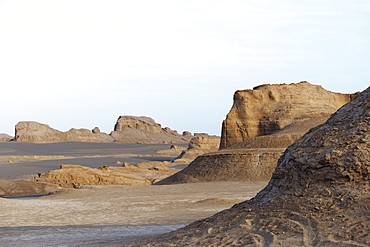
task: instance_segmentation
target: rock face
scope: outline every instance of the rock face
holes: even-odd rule
[[[315,118],[327,118],[340,107],[354,98],[354,94],[345,94],[335,93],[325,90],[321,86],[313,85],[307,82],[302,82],[297,84],[263,85],[255,87],[253,90],[240,90],[235,92],[234,97],[234,103],[222,125],[221,143],[220,148],[222,149],[250,138],[262,135],[271,134],[288,126],[294,124],[298,124],[303,121]]]
[[[57,192],[61,190],[62,189],[53,184],[43,183],[39,183],[28,181],[16,181],[6,180],[0,179],[0,197],[15,196],[41,195],[44,195]]]
[[[88,142],[114,142],[113,138],[108,135],[104,133],[93,133],[92,131],[85,129],[72,129],[66,132],[63,132],[56,130],[45,124],[41,124],[37,122],[19,122],[15,128],[15,141],[21,142],[42,143],[65,142],[69,141]]]
[[[369,215],[370,191],[370,87],[353,100],[344,106],[329,118],[327,122],[312,129],[288,148],[280,159],[268,185],[252,199],[234,206],[211,217],[191,224],[183,229],[152,239],[133,244],[131,246],[268,246],[370,246],[370,219]]]
[[[228,133],[238,133],[246,139],[245,133],[253,133],[248,129],[239,126],[262,126],[261,121],[276,121],[279,127],[271,134],[255,136],[215,152],[205,154],[198,157],[183,170],[174,175],[159,182],[161,184],[168,184],[194,182],[223,181],[268,181],[275,169],[277,161],[287,147],[302,136],[310,129],[326,121],[330,112],[332,114],[340,103],[352,99],[356,94],[343,95],[329,92],[317,86],[305,82],[297,84],[281,85],[271,85],[261,86],[254,90],[237,91],[233,107],[224,123],[228,124],[228,132],[223,134],[221,141],[229,140],[228,144],[236,140],[234,134],[230,140]],[[261,112],[255,112],[254,105],[263,106]],[[258,118],[246,118],[264,113],[262,120]],[[316,99],[319,93],[324,93],[321,99]],[[312,95],[311,101],[303,102],[303,99],[308,99]],[[247,119],[239,117],[233,120],[232,116],[243,116]],[[304,94],[298,98],[293,93]],[[233,123],[235,129],[231,131]],[[323,97],[326,97],[326,104]]]
[[[113,132],[112,131],[110,135],[114,138],[115,141],[129,143],[141,143],[145,144],[168,143],[187,143],[193,137],[190,135],[179,135],[176,130],[172,130],[168,127],[162,128],[162,126],[154,121],[152,118],[146,117],[124,116],[120,116],[118,119]]]
[[[10,136],[10,135],[2,133],[0,133],[0,142],[5,142],[10,141],[13,137]]]
[[[81,129],[72,129],[66,132],[62,132],[52,128],[48,125],[30,121],[28,122],[19,122],[15,128],[15,136],[14,140],[20,142],[42,143],[65,142],[119,142],[145,144],[170,143],[187,143],[193,136],[184,136],[180,135],[175,131],[167,127],[162,129],[160,124],[156,123],[153,119],[146,117],[120,116],[115,126],[115,130],[109,135],[100,131],[99,127],[95,127],[93,130]]]
[[[145,163],[140,163],[135,166],[124,162],[123,167],[115,167],[105,166],[98,168],[93,168],[77,165],[61,165],[61,169],[50,171],[44,174],[40,174],[41,177],[30,180],[30,181],[51,183],[64,188],[74,188],[85,185],[149,185],[173,174],[175,170],[168,167],[169,162],[143,162]]]

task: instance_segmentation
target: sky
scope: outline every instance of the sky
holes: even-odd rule
[[[63,131],[73,128],[84,128],[91,129],[97,126],[104,132],[110,133],[120,115],[149,116],[165,127],[180,131],[205,132],[220,136],[222,122],[231,108],[235,90],[249,89],[262,84],[295,83],[307,81],[335,92],[350,93],[364,90],[369,86],[370,70],[370,0],[302,0],[121,0],[0,0],[0,81],[1,85],[0,104],[0,133],[14,134],[14,126],[20,121],[37,121]]]

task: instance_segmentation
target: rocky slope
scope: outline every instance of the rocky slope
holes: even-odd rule
[[[115,128],[109,135],[100,131],[98,127],[95,127],[92,131],[85,129],[74,129],[64,132],[54,129],[47,125],[36,122],[19,122],[15,127],[15,136],[14,140],[20,142],[42,143],[65,142],[73,141],[82,142],[116,142],[135,143],[146,144],[169,143],[186,143],[193,137],[187,134],[181,135],[167,127],[163,128],[151,118],[145,117],[121,116],[117,121]]]
[[[324,123],[312,129],[287,149],[279,160],[277,167],[268,185],[251,200],[238,204],[209,218],[195,222],[184,228],[159,237],[132,244],[130,246],[268,246],[370,246],[370,219],[369,214],[370,192],[370,88],[368,88],[353,100],[341,108]]]
[[[253,90],[236,91],[234,98],[234,104],[223,125],[223,132],[221,138],[221,150],[198,156],[187,168],[160,182],[160,184],[167,184],[193,182],[220,181],[268,181],[271,177],[278,159],[287,147],[298,139],[310,129],[326,121],[331,113],[335,112],[337,108],[355,97],[358,94],[340,94],[327,91],[320,86],[312,85],[306,82],[296,84],[266,85],[257,87]],[[242,141],[231,145],[233,142],[242,140]],[[272,128],[264,128],[268,125]]]

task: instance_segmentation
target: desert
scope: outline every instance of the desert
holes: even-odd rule
[[[223,122],[221,137],[206,134],[185,132],[181,135],[168,127],[163,128],[150,117],[120,116],[110,134],[101,133],[97,126],[93,130],[79,129],[62,132],[36,122],[21,122],[17,124],[15,136],[0,143],[0,203],[2,210],[0,214],[0,241],[6,246],[276,246],[365,246],[369,244],[367,214],[368,144],[369,90],[350,94],[333,93],[308,82],[287,84],[260,85],[250,90],[235,91],[233,106]]]

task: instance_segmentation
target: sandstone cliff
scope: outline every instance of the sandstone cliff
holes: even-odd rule
[[[298,139],[310,129],[326,121],[330,114],[346,102],[354,98],[358,94],[340,94],[327,91],[320,86],[312,85],[306,82],[296,84],[266,85],[257,87],[253,90],[236,91],[234,99],[234,104],[223,125],[223,131],[221,139],[221,150],[199,156],[183,170],[172,176],[159,182],[159,184],[216,181],[268,181],[271,177],[278,159],[287,147]],[[242,141],[237,143],[234,141]]]
[[[195,222],[182,229],[151,239],[131,244],[131,246],[269,246],[370,246],[370,220],[369,216],[370,190],[369,182],[370,178],[370,86],[352,101],[345,105],[334,114],[323,124],[312,129],[288,148],[280,159],[269,183],[257,196],[250,200],[236,205],[209,218]]]
[[[353,99],[354,94],[343,94],[330,92],[317,85],[313,85],[307,82],[302,82],[294,84],[264,85],[255,87],[253,90],[240,90],[235,92],[234,97],[234,103],[222,125],[221,143],[220,148],[225,148],[237,143],[256,136],[271,134],[288,126],[294,124],[298,124],[302,121],[314,118],[327,118],[341,106]]]

